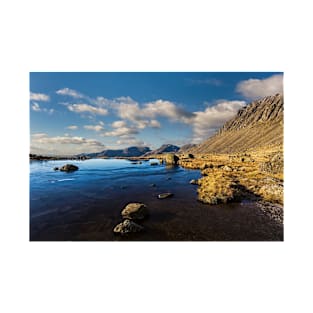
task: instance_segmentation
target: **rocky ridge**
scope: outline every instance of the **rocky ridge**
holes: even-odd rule
[[[247,106],[239,110],[236,116],[232,119],[225,123],[223,127],[214,135],[202,143],[193,148],[189,149],[188,152],[195,153],[226,153],[241,152],[253,148],[272,145],[283,145],[283,122],[284,102],[282,94],[277,94],[273,96],[269,96],[251,103]]]

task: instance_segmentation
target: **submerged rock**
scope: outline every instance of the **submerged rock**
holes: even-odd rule
[[[142,203],[130,203],[126,205],[126,206],[122,211],[121,213],[123,218],[127,219],[138,220],[144,219],[148,214],[148,210],[146,205]]]
[[[54,167],[54,171],[58,171],[60,169],[58,167]]]
[[[173,196],[173,193],[167,192],[169,193],[163,193],[158,195],[159,200],[160,199],[163,199],[168,198]]]
[[[134,233],[138,232],[143,231],[144,227],[128,219],[127,219],[120,223],[114,227],[113,232],[121,235],[129,233]]]
[[[60,168],[60,171],[64,171],[68,172],[75,171],[79,169],[78,167],[72,164],[67,164],[65,165]]]
[[[152,166],[159,165],[159,163],[157,162],[151,162],[150,165]]]

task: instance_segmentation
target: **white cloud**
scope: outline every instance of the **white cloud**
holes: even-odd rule
[[[134,146],[144,146],[146,145],[144,141],[137,139],[134,137],[125,137],[127,138],[123,138],[116,141],[117,145],[121,145]]]
[[[119,127],[121,128],[117,128],[111,131],[105,132],[100,135],[105,136],[115,136],[120,137],[127,136],[135,134],[138,134],[138,130],[134,127]]]
[[[41,109],[38,103],[34,102],[31,107],[33,111],[40,112],[41,110]]]
[[[113,128],[117,128],[126,127],[127,125],[125,121],[124,121],[118,120],[120,121],[116,121],[111,124],[111,125]]]
[[[93,139],[88,139],[81,137],[61,136],[49,137],[47,134],[42,133],[38,134],[32,134],[31,146],[36,147],[36,152],[38,153],[57,154],[61,155],[68,154],[75,154],[85,152],[96,152],[104,149],[105,145],[101,142],[97,140]]]
[[[30,100],[40,101],[44,101],[46,102],[50,100],[50,97],[48,95],[40,93],[36,93],[30,92]]]
[[[89,130],[98,131],[96,132],[103,130],[103,126],[101,125],[85,125],[84,128],[88,130]]]
[[[52,114],[54,111],[54,109],[41,108],[39,104],[37,102],[33,102],[31,106],[32,110],[36,112],[44,112],[50,114]]]
[[[159,116],[167,117],[173,121],[179,121],[185,123],[190,119],[193,117],[193,113],[187,111],[179,107],[172,102],[168,101],[160,100],[156,100],[158,101],[151,102],[144,105],[142,110],[141,111],[142,116],[152,118]]]
[[[106,115],[108,114],[108,110],[104,108],[101,108],[97,107],[87,104],[71,104],[73,105],[68,105],[67,107],[70,111],[78,113],[82,113],[86,112],[94,114],[102,115]]]
[[[47,137],[47,134],[45,133],[35,133],[31,135],[33,139],[34,138],[40,138]]]
[[[66,128],[72,130],[77,130],[78,128],[79,127],[75,125],[71,125]]]
[[[115,107],[118,115],[121,119],[130,121],[139,129],[143,129],[147,127],[160,128],[160,123],[154,118],[160,117],[164,117],[168,118],[172,121],[187,123],[193,118],[193,113],[187,111],[179,107],[175,104],[169,101],[159,100],[153,102],[147,103],[140,107],[139,104],[130,99],[127,98],[125,102],[120,103]]]
[[[87,97],[86,96],[79,92],[75,90],[67,88],[63,88],[63,89],[58,90],[57,89],[56,94],[65,96],[69,96],[77,99],[83,98]]]
[[[246,105],[246,101],[223,101],[213,106],[205,108],[205,111],[194,112],[195,116],[190,122],[191,122],[193,129],[193,143],[198,143],[206,139],[210,136],[214,134],[224,123],[230,119],[235,116],[239,109]]]
[[[160,128],[161,126],[162,125],[158,122],[160,121],[155,120],[151,120],[149,124],[150,127],[155,128]]]
[[[236,87],[236,91],[240,93],[248,99],[252,100],[263,97],[274,95],[278,93],[283,93],[283,75],[279,74],[265,79],[253,79],[253,78],[243,81],[239,82]]]

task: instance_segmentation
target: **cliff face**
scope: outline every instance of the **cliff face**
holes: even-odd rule
[[[283,145],[283,114],[284,110],[283,105],[283,95],[277,94],[274,96],[269,96],[253,102],[247,106],[239,110],[236,116],[232,119],[225,123],[218,133],[208,139],[190,150],[193,153],[225,153],[240,152],[247,149],[273,145]]]

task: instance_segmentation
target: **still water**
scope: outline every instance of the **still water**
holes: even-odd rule
[[[122,241],[136,240],[141,241],[188,241],[192,240],[221,241],[228,241],[283,240],[283,227],[268,219],[256,206],[253,202],[247,202],[214,206],[203,204],[197,201],[197,186],[189,184],[190,179],[197,179],[201,177],[200,171],[186,169],[179,167],[167,167],[163,165],[150,165],[154,160],[134,164],[130,160],[112,159],[93,159],[82,161],[65,160],[49,161],[30,161],[30,240],[59,241],[59,240]],[[114,226],[122,221],[120,212],[128,202],[143,202],[148,206],[150,214],[148,218],[141,223],[145,228],[144,232],[124,237],[117,236],[113,232]],[[68,162],[79,167],[78,171],[68,173],[53,170],[54,167],[60,167]],[[164,192],[170,192],[175,195],[171,198],[159,200],[157,195]]]

